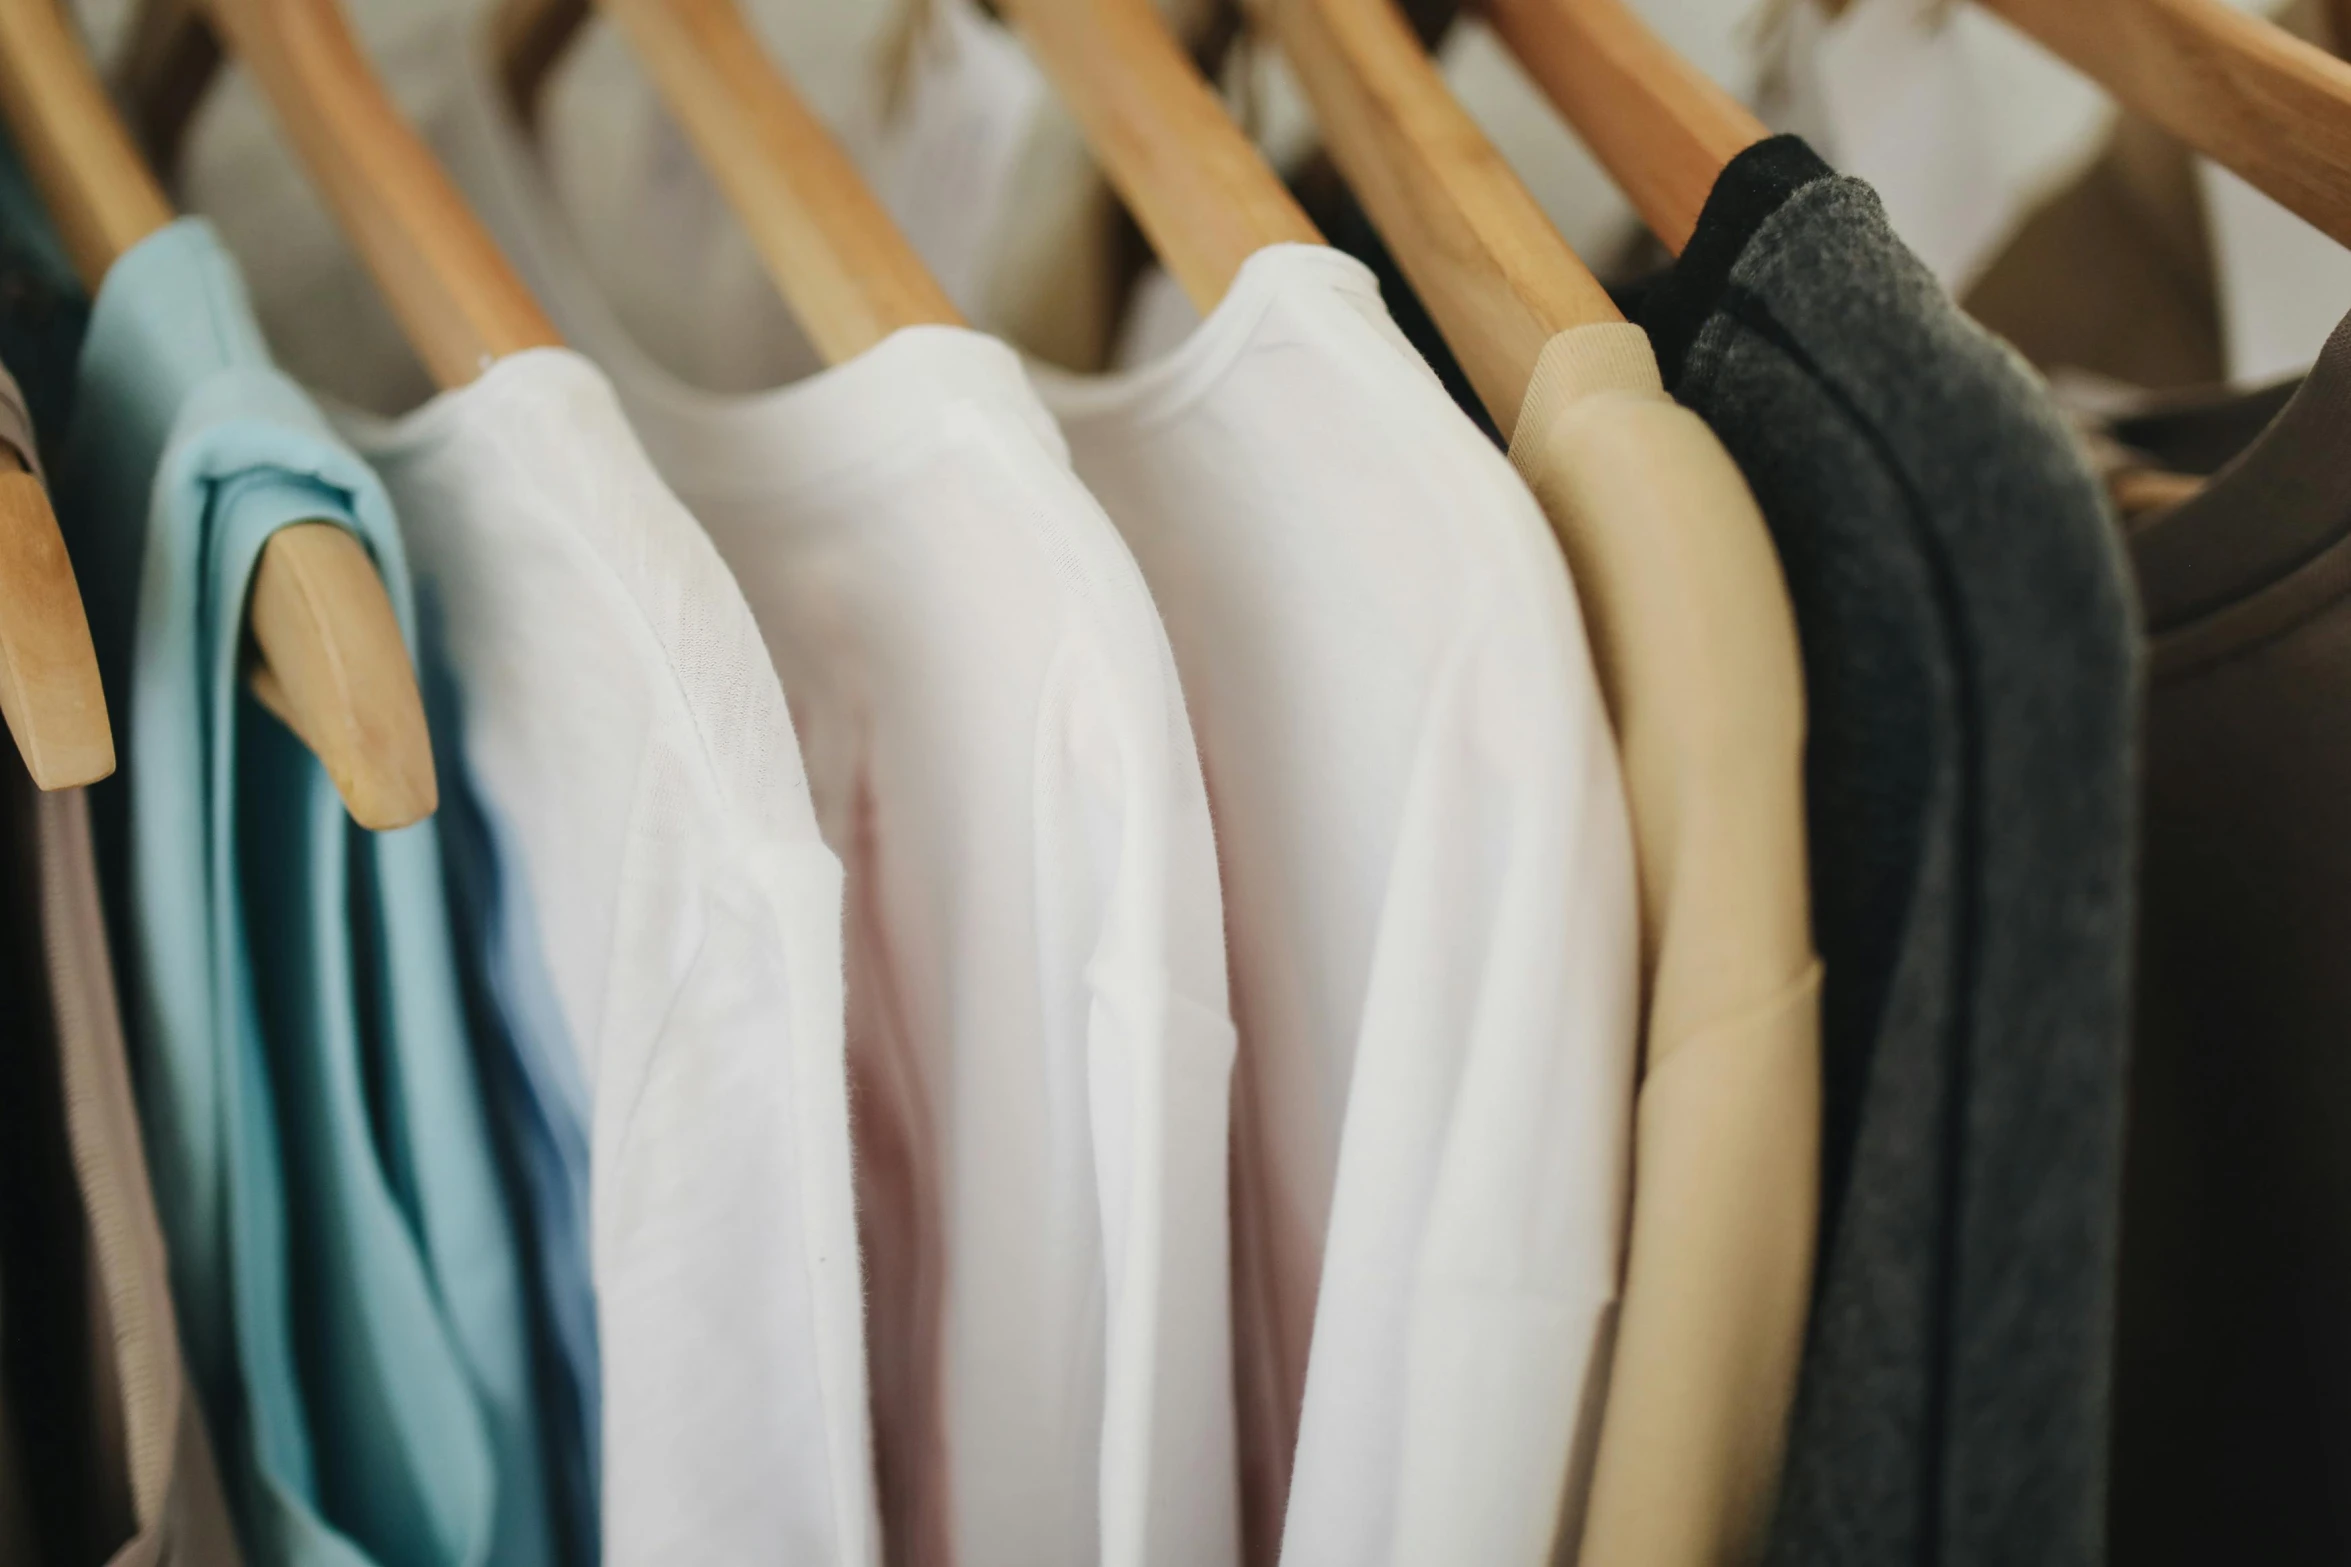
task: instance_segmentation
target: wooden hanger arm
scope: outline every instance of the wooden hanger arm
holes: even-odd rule
[[[116,758],[94,646],[66,547],[43,484],[5,443],[0,443],[0,710],[37,787],[52,790],[90,784],[114,772]]]
[[[1150,0],[1003,0],[1002,7],[1043,68],[1159,257],[1197,309],[1206,314],[1220,301],[1248,257],[1269,244],[1322,242],[1319,232],[1198,71]]]
[[[501,82],[512,105],[526,122],[535,121],[548,79],[591,14],[591,0],[507,0],[492,7],[489,18],[489,45]]]
[[[555,345],[560,340],[415,133],[403,120],[359,50],[336,0],[212,0],[205,14],[253,77],[438,385],[464,385],[496,358],[531,347]],[[148,0],[140,9],[130,59],[168,63],[188,56],[172,35],[187,17],[177,0]],[[186,92],[153,66],[141,86],[150,105],[167,89]]]
[[[844,363],[904,326],[961,323],[954,305],[831,135],[772,64],[733,0],[602,0],[727,196],[801,325],[827,363]]]
[[[1982,0],[1991,10],[2108,89],[2117,99],[2237,174],[2339,242],[2351,245],[2351,66],[2269,22],[2212,0]]]
[[[1770,134],[1764,125],[1738,101],[1669,47],[1621,0],[1483,0],[1491,24],[1630,200],[1656,237],[1677,255],[1686,246],[1716,180],[1732,157]]]
[[[125,130],[58,0],[0,0],[0,109],[84,288],[93,293],[117,257],[174,218],[171,205]]]
[[[432,811],[437,787],[416,678],[381,580],[363,549],[341,529],[309,525],[279,531],[264,547],[251,606],[251,623],[265,655],[255,689],[283,696],[290,721],[325,764],[355,819],[370,827],[402,826]],[[172,220],[171,206],[137,151],[55,0],[0,0],[0,104],[80,276],[93,294],[121,255]],[[62,537],[43,487],[5,443],[0,443],[0,706],[37,782],[44,789],[89,782],[114,770],[115,759],[92,641]]]
[[[258,656],[248,675],[255,695],[318,757],[356,823],[371,830],[392,830],[422,819],[437,808],[437,783],[423,705],[394,612],[371,559],[353,536],[330,521],[296,523],[273,534],[264,549],[249,598],[248,621]]]
[[[2340,243],[2351,245],[2351,64],[2257,16],[2238,11],[2218,0],[1980,0],[1984,6],[2185,144],[2232,171]],[[1851,0],[1820,0],[1831,16],[1843,14]]]
[[[1552,336],[1570,326],[1623,319],[1609,298],[1451,93],[1392,0],[1263,0],[1262,10],[1314,109],[1326,146],[1500,428],[1512,428],[1539,355]]]

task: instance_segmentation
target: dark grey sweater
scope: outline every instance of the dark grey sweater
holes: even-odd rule
[[[2132,596],[2099,490],[2033,375],[1968,320],[1893,235],[1870,188],[1834,174],[1798,139],[1778,138],[1746,151],[1727,168],[1685,253],[1641,311],[1674,395],[1707,419],[1749,479],[1779,548],[1803,647],[1809,708],[1807,778],[1816,943],[1824,960],[1824,1157],[1820,1263],[1771,1564],[2086,1567],[2100,1561],[2131,918],[2136,653]]]

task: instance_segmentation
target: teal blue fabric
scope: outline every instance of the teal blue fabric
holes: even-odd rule
[[[115,264],[95,302],[55,492],[99,648],[122,768],[95,800],[141,1108],[184,1337],[251,1559],[306,1567],[541,1567],[553,1557],[515,1228],[501,1195],[461,1003],[435,823],[372,835],[353,827],[318,763],[250,698],[240,677],[243,609],[264,544],[280,527],[322,519],[351,531],[373,555],[413,647],[410,585],[392,511],[375,479],[270,360],[236,269],[207,224],[186,219],[150,237]]]

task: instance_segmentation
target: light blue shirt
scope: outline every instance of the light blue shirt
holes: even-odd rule
[[[235,267],[206,223],[182,219],[118,260],[96,299],[56,491],[114,714],[121,771],[95,799],[144,1126],[186,1347],[253,1560],[311,1567],[542,1567],[554,1558],[517,1240],[499,1186],[453,956],[436,823],[373,835],[352,826],[321,767],[244,689],[242,612],[264,544],[279,527],[321,519],[346,528],[370,550],[413,647],[410,583],[390,506],[368,468],[339,442],[301,391],[273,368]]]

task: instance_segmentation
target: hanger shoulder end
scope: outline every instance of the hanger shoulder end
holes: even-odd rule
[[[372,561],[358,541],[340,527],[324,521],[293,524],[274,535],[264,550],[249,604],[249,621],[260,657],[253,678],[254,694],[320,758],[355,821],[372,830],[390,830],[420,821],[437,809],[437,782],[421,695],[396,616]]]

